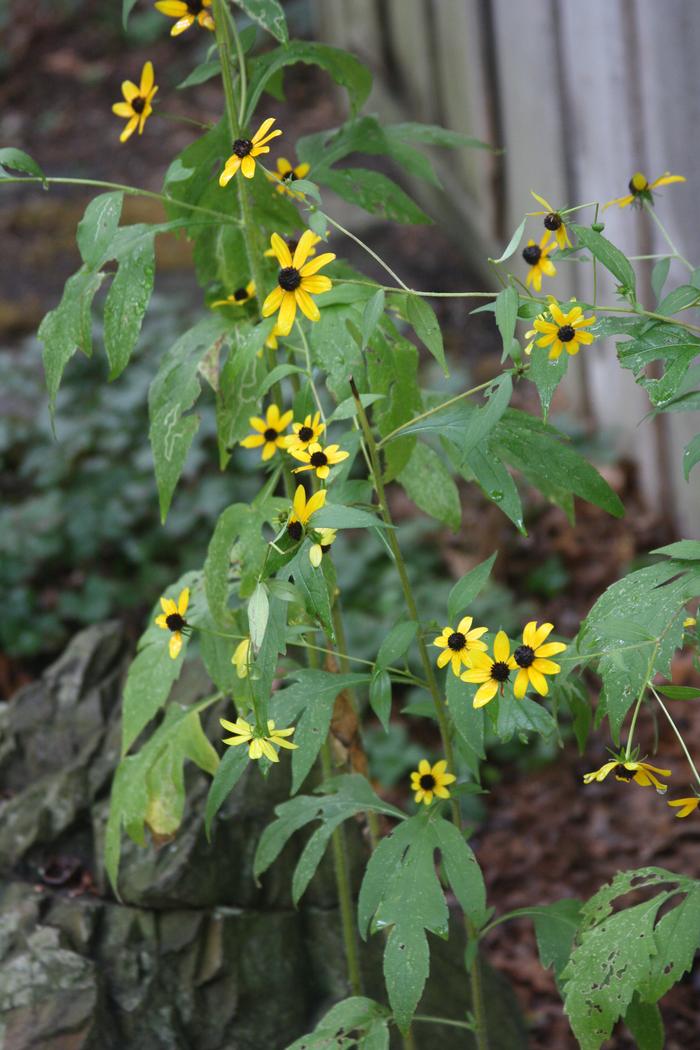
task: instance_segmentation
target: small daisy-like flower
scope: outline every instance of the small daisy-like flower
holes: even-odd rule
[[[547,658],[564,651],[566,647],[565,643],[555,642],[546,643],[547,638],[553,629],[553,623],[542,623],[538,629],[536,620],[527,623],[523,631],[522,644],[514,650],[513,657],[519,669],[514,682],[514,694],[517,699],[523,698],[530,684],[542,696],[547,695],[549,686],[544,675],[557,675],[561,670],[560,665]]]
[[[307,259],[313,257],[316,253],[316,245],[322,241],[322,238],[311,231],[306,231],[312,234],[308,241],[310,246],[307,252]],[[299,243],[299,238],[288,238],[284,240],[290,252],[293,255]],[[275,249],[271,247],[264,252],[265,257],[276,258],[276,253]]]
[[[292,510],[287,523],[287,532],[294,541],[298,542],[301,538],[305,529],[314,513],[325,505],[327,490],[322,488],[307,500],[304,485],[298,485],[293,500]]]
[[[297,745],[286,739],[294,733],[295,727],[283,729],[276,729],[274,720],[267,720],[267,732],[262,732],[239,717],[235,723],[220,718],[221,727],[235,735],[223,739],[223,743],[232,746],[248,744],[249,757],[253,760],[257,760],[264,756],[273,763],[280,762],[275,746],[290,749],[297,749]]]
[[[157,10],[168,17],[175,18],[176,22],[171,31],[171,36],[176,36],[186,31],[196,22],[203,28],[213,31],[215,27],[214,20],[208,9],[212,6],[212,0],[159,0],[154,5]]]
[[[260,126],[251,139],[238,138],[232,145],[232,154],[226,161],[219,178],[219,185],[224,188],[240,169],[244,177],[250,179],[254,177],[256,165],[255,158],[261,155],[269,153],[270,149],[268,143],[274,138],[284,133],[279,129],[270,130],[276,118],[267,118]]]
[[[287,444],[288,450],[295,449],[308,449],[311,444],[318,443],[319,439],[326,429],[325,424],[320,419],[320,412],[317,411],[313,416],[310,414],[306,416],[303,422],[294,422],[292,426],[293,433],[287,440]]]
[[[442,668],[451,662],[452,672],[459,677],[462,663],[469,667],[468,656],[474,650],[487,651],[487,644],[479,639],[488,631],[487,627],[472,628],[473,618],[465,615],[460,621],[456,629],[446,625],[439,637],[435,638],[432,644],[443,650],[437,657],[437,666]]]
[[[317,568],[321,563],[323,555],[329,551],[332,544],[336,538],[337,530],[332,528],[319,528],[314,531],[316,542],[313,543],[309,551],[309,559],[313,567]]]
[[[673,175],[667,172],[650,183],[642,172],[636,172],[632,177],[628,185],[629,194],[612,200],[605,204],[603,210],[611,206],[616,206],[624,208],[632,204],[641,205],[643,201],[653,205],[653,189],[673,183],[686,182],[685,176]]]
[[[443,799],[447,799],[451,796],[445,785],[453,783],[456,779],[455,775],[446,772],[447,763],[444,759],[432,765],[424,759],[419,762],[418,770],[411,773],[411,790],[415,792],[415,803],[430,805],[434,796]]]
[[[307,162],[299,164],[295,167],[285,158],[280,157],[276,163],[277,171],[271,174],[272,179],[279,182],[277,189],[278,193],[287,194],[293,197],[299,197],[302,195],[293,193],[288,187],[292,182],[305,178],[310,170],[310,166]]]
[[[529,213],[528,214],[532,216],[544,216],[544,225],[546,230],[554,234],[558,247],[561,251],[572,247],[565,221],[559,212],[545,199],[533,191],[530,191],[534,199],[543,206],[545,210]]]
[[[348,458],[349,452],[342,450],[339,445],[333,444],[323,447],[317,442],[313,442],[305,449],[299,446],[288,447],[288,452],[296,459],[300,461],[305,465],[294,469],[294,474],[312,469],[320,480],[328,479],[331,467],[343,461]]]
[[[556,268],[548,256],[555,247],[554,243],[548,243],[550,235],[547,230],[538,244],[531,238],[522,253],[522,257],[530,267],[526,279],[526,286],[532,285],[538,293],[541,289],[543,276],[556,276]]]
[[[244,638],[235,648],[231,661],[236,668],[237,676],[240,680],[248,676],[248,670],[250,647],[250,638]]]
[[[668,786],[659,780],[654,774],[658,774],[662,776],[670,776],[672,771],[659,768],[644,762],[628,760],[623,756],[618,756],[595,771],[585,774],[583,778],[584,783],[588,784],[594,781],[601,782],[613,771],[616,780],[628,782],[633,780],[641,786],[654,786],[658,793],[666,793]]]
[[[489,703],[500,689],[502,695],[505,683],[509,680],[511,670],[515,670],[517,666],[515,659],[510,653],[510,642],[505,632],[501,630],[496,635],[493,647],[493,658],[486,652],[475,650],[468,655],[468,670],[460,675],[461,680],[480,685],[474,697],[473,708],[479,708]]]
[[[171,635],[169,641],[169,654],[172,659],[176,659],[182,647],[183,639],[183,634],[189,632],[189,626],[185,620],[185,616],[189,603],[190,592],[188,588],[184,588],[176,601],[165,597],[160,598],[162,613],[155,620],[156,625],[162,629],[170,631]]]
[[[112,112],[128,121],[120,136],[120,142],[126,142],[136,129],[141,136],[147,119],[152,112],[152,100],[158,88],[154,83],[154,70],[152,62],[148,61],[143,65],[139,87],[128,79],[121,84],[124,101],[116,103],[112,106]]]
[[[241,307],[255,296],[255,283],[251,280],[247,285],[239,288],[224,299],[218,300],[211,303],[211,307],[230,306]]]
[[[667,804],[671,807],[675,807],[679,810],[674,814],[678,818],[685,818],[695,811],[700,803],[700,797],[695,796],[673,800],[669,800]]]
[[[278,326],[281,335],[288,335],[292,327],[298,307],[309,320],[318,321],[321,312],[311,296],[328,291],[332,286],[331,280],[325,275],[321,275],[317,272],[336,258],[335,253],[323,253],[308,261],[311,249],[317,241],[312,231],[308,230],[301,237],[293,255],[284,240],[274,232],[271,237],[271,246],[280,266],[277,285],[264,301],[262,308],[263,317],[270,316],[279,310]]]
[[[548,358],[554,360],[558,359],[564,349],[572,356],[577,354],[581,346],[591,345],[595,338],[593,334],[584,330],[588,326],[596,322],[596,316],[585,317],[580,306],[575,306],[565,315],[557,303],[551,303],[548,309],[553,321],[548,321],[539,316],[533,321],[534,329],[543,335],[535,342],[538,347],[550,347]]]
[[[243,439],[240,443],[243,447],[250,449],[263,446],[261,456],[263,461],[269,460],[275,453],[278,448],[282,449],[286,447],[287,436],[282,433],[289,425],[293,417],[293,411],[289,410],[281,414],[277,404],[270,404],[267,409],[265,419],[258,417],[250,417],[249,423],[255,432]]]

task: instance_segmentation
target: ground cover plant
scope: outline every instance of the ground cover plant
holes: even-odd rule
[[[585,775],[582,792],[613,776],[623,791],[656,790],[669,818],[697,819],[700,776],[673,717],[673,706],[696,700],[698,691],[668,682],[673,652],[698,643],[692,603],[700,594],[700,542],[681,541],[652,552],[657,559],[607,588],[572,639],[527,614],[516,633],[474,618],[473,604],[487,583],[498,551],[454,584],[439,622],[423,613],[386,491],[397,484],[420,509],[456,531],[461,521],[457,479],[478,486],[520,532],[525,530],[521,485],[532,486],[573,518],[576,498],[621,517],[625,507],[606,481],[548,420],[552,399],[573,355],[594,352],[602,337],[617,340],[619,362],[648,393],[652,413],[695,409],[700,328],[685,317],[700,300],[700,272],[678,254],[659,218],[656,191],[683,176],[632,174],[626,196],[557,208],[540,195],[494,266],[500,290],[418,291],[402,282],[400,260],[385,260],[335,219],[323,196],[329,191],[387,221],[429,223],[424,210],[389,176],[357,165],[356,155],[385,156],[412,177],[436,183],[429,149],[481,149],[484,145],[440,127],[411,123],[385,125],[362,111],[371,85],[368,72],[355,57],[322,44],[290,40],[277,0],[160,1],[155,7],[172,20],[171,33],[211,33],[210,55],[188,78],[189,85],[220,77],[223,115],[169,164],[161,194],[166,222],[120,225],[123,199],[142,190],[45,174],[28,154],[9,147],[0,151],[5,181],[74,182],[99,187],[76,231],[82,265],[39,328],[51,409],[73,354],[92,354],[92,303],[103,284],[102,339],[113,382],[129,367],[153,287],[155,236],[185,236],[192,242],[203,316],[163,354],[149,393],[149,429],[161,517],[165,521],[201,422],[194,406],[212,391],[218,463],[233,499],[214,526],[205,561],[165,588],[141,639],[124,691],[122,760],[115,778],[106,844],[107,867],[118,894],[121,837],[176,836],[185,803],[183,764],[193,762],[213,776],[204,817],[207,829],[251,762],[263,777],[275,763],[290,763],[292,792],[256,846],[255,875],[267,872],[292,836],[310,830],[291,888],[298,902],[330,846],[336,877],[351,994],[293,1046],[387,1046],[395,1029],[410,1047],[415,1026],[440,1022],[420,1014],[420,999],[430,966],[430,935],[449,936],[448,892],[459,904],[466,938],[463,1021],[455,1023],[477,1047],[489,1047],[480,945],[488,931],[516,916],[490,909],[463,815],[471,796],[479,792],[487,730],[501,739],[556,736],[559,723],[571,724],[583,753],[592,722],[610,727],[610,759]],[[589,899],[518,910],[534,921],[543,966],[554,970],[573,1032],[585,1050],[600,1047],[621,1018],[643,1049],[664,1046],[659,1000],[691,968],[700,933],[700,887],[690,874],[646,867],[621,873]],[[411,703],[410,716],[436,723],[443,755],[419,758],[409,781],[417,805],[411,813],[385,801],[359,769],[339,771],[328,735],[335,706],[342,702],[388,729],[395,689],[409,685],[423,700]],[[450,364],[430,301],[449,294],[492,314],[503,344],[502,370],[489,381],[448,396],[421,386],[413,334],[447,375]],[[333,555],[352,529],[359,560],[381,551],[399,580],[406,613],[377,640],[371,659],[347,651],[343,594],[338,591]],[[300,62],[319,64],[348,95],[349,119],[290,144],[265,110],[266,93],[280,96],[284,67]],[[654,270],[654,309],[639,302],[635,266],[604,234],[604,207],[645,207],[669,241]],[[158,71],[148,62],[126,80],[113,109],[124,150],[154,131],[159,104]],[[201,657],[212,682],[212,696],[188,708],[168,700],[186,658]],[[591,302],[555,298],[557,270],[571,256],[588,263],[595,277]],[[382,937],[386,995],[372,1001],[362,994],[360,954],[368,937]],[[357,902],[351,895],[344,823],[361,821],[371,849]],[[689,786],[669,793],[663,748],[673,733],[687,756]],[[387,275],[382,285],[342,260],[344,237],[358,242]],[[245,500],[230,458],[239,447],[259,469],[258,493]],[[641,711],[659,713],[658,757],[642,753],[636,740]],[[515,387],[528,383],[538,389],[539,416],[511,407]],[[220,713],[221,741],[207,739],[199,715],[216,704]],[[700,457],[700,437],[684,451],[686,479]],[[671,262],[688,273],[684,283],[669,287]],[[241,32],[235,19],[244,13],[251,23]],[[317,767],[321,786],[307,788]]]

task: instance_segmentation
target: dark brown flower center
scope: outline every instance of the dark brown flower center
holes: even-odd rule
[[[435,777],[431,773],[427,774],[423,774],[420,778],[419,783],[421,788],[425,791],[430,791],[434,790],[436,783]]]
[[[321,549],[323,553],[327,553],[331,548],[331,544],[320,544]]]
[[[287,245],[289,249],[292,254],[294,253],[299,243],[298,239],[291,238],[286,241]]]
[[[234,155],[240,158],[247,156],[251,151],[253,147],[252,141],[248,139],[237,139],[233,142],[232,149]]]
[[[576,333],[574,327],[568,324],[559,328],[557,334],[558,338],[561,342],[566,343],[574,339]]]
[[[202,0],[187,0],[187,7],[190,14],[197,15],[205,10],[205,6]]]
[[[466,646],[466,636],[461,632],[453,632],[449,637],[447,641],[448,648],[456,653],[460,651]]]
[[[245,301],[248,297],[248,293],[245,287],[241,287],[233,293],[233,297],[235,301],[240,302]]]
[[[643,185],[635,185],[635,177],[633,177],[628,184],[628,188],[631,194],[636,196],[648,190],[649,186],[648,181],[645,180]],[[638,181],[642,181],[638,179]]]
[[[146,99],[141,96],[136,96],[131,102],[131,107],[133,112],[140,115],[144,111],[146,104]]]
[[[620,780],[628,782],[632,780],[636,774],[636,770],[632,770],[626,769],[624,765],[620,763],[615,770],[615,777]]]
[[[529,245],[522,251],[522,257],[529,265],[534,266],[539,262],[541,255],[541,249],[539,245]]]
[[[544,224],[545,228],[551,231],[557,231],[562,225],[562,221],[561,217],[558,213],[552,212],[546,215],[544,219]]]
[[[532,647],[525,645],[523,645],[516,648],[513,655],[516,662],[520,667],[525,668],[531,666],[535,658],[535,653]]]
[[[180,632],[186,625],[186,620],[178,613],[172,613],[166,617],[166,624],[169,630],[173,632]]]
[[[299,431],[298,434],[299,439],[304,442],[309,442],[313,438],[314,434],[313,429],[307,426],[302,426]]]
[[[311,465],[315,467],[320,467],[328,465],[328,457],[324,452],[318,451],[311,454],[310,461]]]
[[[281,268],[278,274],[278,283],[281,288],[286,291],[293,291],[299,287],[302,279],[299,270],[292,266]]]
[[[272,427],[268,427],[263,434],[265,442],[269,443],[276,442],[279,435],[279,433],[276,429]]]
[[[282,175],[282,181],[297,181],[298,177],[293,170],[289,170],[289,171]]]
[[[288,522],[287,531],[290,537],[295,541],[299,541],[301,538],[303,530],[300,522],[298,521]]]
[[[507,663],[502,661],[497,661],[492,664],[490,677],[497,682],[502,683],[508,681],[510,674],[510,669]]]

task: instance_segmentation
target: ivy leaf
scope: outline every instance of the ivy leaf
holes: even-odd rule
[[[408,463],[403,468],[397,478],[411,500],[425,513],[447,525],[454,532],[458,532],[461,521],[461,505],[458,489],[450,473],[436,452],[424,443],[417,442]]]
[[[0,181],[15,171],[19,171],[42,180],[44,188],[49,188],[43,171],[33,158],[23,151],[14,147],[2,147],[0,151]]]
[[[448,617],[451,623],[456,623],[458,617],[474,600],[487,584],[497,555],[495,553],[465,574],[452,588],[448,597]]]
[[[623,294],[634,299],[636,292],[636,277],[633,267],[623,252],[601,234],[587,227],[572,224],[571,228],[580,244],[587,248],[618,281],[621,287]]]
[[[407,295],[405,297],[405,312],[406,318],[418,337],[424,344],[439,364],[446,376],[449,374],[446,362],[441,329],[434,311],[426,300],[416,295]]]

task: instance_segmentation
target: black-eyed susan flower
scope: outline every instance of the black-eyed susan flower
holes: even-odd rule
[[[255,283],[251,280],[248,284],[237,289],[234,292],[223,299],[214,301],[210,305],[213,307],[230,306],[241,307],[255,296]]]
[[[530,239],[522,253],[523,260],[530,266],[526,279],[526,286],[532,285],[538,293],[541,289],[543,275],[550,276],[556,276],[556,268],[548,256],[555,247],[554,243],[549,243],[550,233],[546,230],[538,245],[534,240]]]
[[[505,683],[509,681],[511,671],[518,668],[514,658],[510,653],[510,642],[505,632],[501,630],[496,635],[493,647],[493,658],[481,650],[474,650],[467,655],[468,670],[460,675],[461,680],[480,686],[474,697],[473,708],[479,708],[489,703],[500,689],[502,695]]]
[[[124,101],[113,104],[112,111],[116,115],[128,121],[120,136],[120,142],[126,142],[136,129],[141,136],[146,121],[152,112],[152,100],[158,89],[154,82],[154,70],[152,62],[148,61],[143,66],[139,86],[126,79],[121,85]]]
[[[673,800],[668,800],[667,804],[671,807],[678,808],[678,812],[674,813],[677,818],[685,818],[695,811],[700,803],[700,797],[695,796]]]
[[[628,185],[629,193],[625,196],[614,199],[606,203],[603,210],[611,206],[616,206],[624,208],[632,204],[641,205],[643,201],[653,205],[653,189],[673,183],[686,182],[685,176],[673,175],[667,172],[650,183],[642,172],[636,172],[632,177]]]
[[[301,237],[293,255],[284,240],[274,232],[271,237],[271,246],[280,266],[277,285],[264,301],[262,308],[263,317],[270,316],[279,310],[278,325],[281,336],[288,335],[294,322],[297,306],[310,321],[317,321],[321,314],[312,296],[328,291],[333,286],[331,281],[326,275],[321,275],[317,272],[336,258],[335,253],[323,253],[308,261],[311,249],[316,242],[316,235],[308,229]]]
[[[316,245],[321,242],[322,238],[308,230],[312,235],[308,240],[309,247],[307,253],[307,259],[313,257],[316,253]],[[292,256],[299,243],[299,238],[290,238],[284,239],[287,245]],[[276,258],[276,251],[271,247],[264,252],[265,257]]]
[[[538,628],[536,620],[527,623],[523,631],[522,644],[515,648],[513,657],[519,669],[514,682],[514,694],[517,699],[523,698],[530,684],[542,697],[548,694],[548,685],[545,675],[557,675],[561,670],[560,665],[548,658],[566,650],[566,644],[558,642],[545,642],[554,627],[552,623],[543,623]]]
[[[572,247],[565,221],[561,214],[545,199],[533,191],[530,191],[534,199],[543,206],[544,210],[528,213],[530,216],[544,216],[544,225],[546,230],[554,234],[557,244],[560,250]]]
[[[540,315],[533,321],[534,329],[543,335],[535,342],[538,347],[550,347],[548,357],[553,360],[558,359],[564,349],[570,355],[576,355],[582,346],[590,345],[596,337],[584,329],[596,322],[596,315],[585,316],[580,306],[575,306],[565,314],[559,305],[553,302],[547,307],[552,320],[548,321]]]
[[[293,166],[286,158],[280,157],[276,163],[276,172],[271,173],[271,177],[280,183],[276,188],[278,193],[286,193],[292,196],[302,196],[299,194],[295,194],[288,188],[291,183],[298,180],[304,179],[310,170],[310,165],[306,162]]]
[[[265,418],[255,417],[250,417],[249,423],[254,432],[239,442],[244,447],[249,449],[262,447],[261,457],[263,461],[269,460],[275,453],[278,448],[283,450],[286,446],[287,436],[283,434],[293,417],[293,411],[289,410],[281,414],[279,408],[276,404],[270,404],[267,409]]]
[[[299,542],[312,516],[325,505],[327,490],[322,488],[307,500],[306,491],[303,485],[298,485],[293,500],[292,509],[287,522],[287,532],[294,541]]]
[[[311,444],[317,443],[324,432],[326,428],[324,423],[320,420],[320,413],[318,410],[313,416],[309,414],[304,418],[303,422],[294,422],[292,425],[293,434],[288,437],[287,442],[288,451],[293,448],[308,449]]]
[[[236,667],[237,677],[241,679],[248,677],[248,672],[250,649],[250,638],[248,637],[239,642],[235,649],[231,660],[232,664]]]
[[[645,762],[627,759],[621,755],[606,763],[597,770],[584,775],[583,780],[586,785],[594,781],[601,782],[612,772],[617,780],[628,782],[633,780],[641,786],[654,786],[658,793],[666,793],[668,786],[658,779],[655,774],[662,776],[671,776],[671,770],[658,768]]]
[[[186,621],[185,616],[189,603],[190,592],[188,588],[184,588],[176,601],[165,597],[159,598],[162,612],[155,620],[156,625],[162,629],[170,631],[169,648],[169,654],[172,659],[176,659],[182,647],[183,639],[183,634],[187,633],[190,629]]]
[[[487,644],[479,639],[488,631],[487,627],[472,628],[473,618],[465,615],[459,622],[455,631],[450,625],[443,628],[441,635],[434,639],[432,644],[442,650],[437,659],[437,666],[443,668],[450,662],[454,674],[459,676],[462,664],[468,665],[468,656],[474,650],[487,651]]]
[[[447,799],[451,796],[446,786],[456,781],[455,775],[447,772],[447,763],[444,759],[432,765],[424,759],[419,762],[418,770],[411,773],[411,790],[415,792],[415,803],[430,805],[435,797],[442,799]]]
[[[232,145],[232,154],[226,161],[219,178],[219,185],[224,188],[240,169],[244,177],[250,179],[254,178],[256,165],[255,158],[261,155],[269,153],[270,148],[267,144],[274,138],[284,133],[279,129],[270,130],[276,118],[267,118],[260,126],[251,139],[243,138],[236,139]]]
[[[240,717],[233,723],[224,719],[220,719],[221,727],[235,735],[223,739],[223,743],[232,746],[248,744],[249,757],[253,760],[257,760],[264,756],[273,763],[278,763],[279,757],[275,747],[282,747],[288,749],[297,749],[297,745],[286,739],[294,733],[295,727],[283,729],[277,729],[274,720],[268,720],[266,731],[259,730]]]
[[[287,447],[290,454],[305,465],[294,469],[294,474],[312,469],[320,480],[328,479],[331,467],[343,461],[348,458],[349,453],[341,449],[336,443],[323,447],[317,442],[313,442],[305,449],[299,446]]]
[[[314,530],[314,542],[310,548],[309,553],[309,559],[312,565],[316,569],[321,563],[323,554],[327,553],[330,549],[337,536],[337,529],[323,527]]]
[[[154,5],[157,10],[168,17],[176,19],[175,25],[171,28],[171,35],[176,36],[187,30],[196,22],[203,28],[213,31],[215,27],[214,20],[208,9],[212,7],[212,0],[159,0]]]

